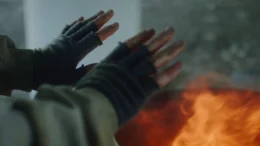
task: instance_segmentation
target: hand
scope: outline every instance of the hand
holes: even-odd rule
[[[112,35],[117,31],[119,27],[119,23],[114,23],[105,27],[101,29],[113,16],[114,12],[111,10],[105,13],[101,11],[90,18],[86,20],[82,17],[76,21],[71,24],[66,26],[63,30],[60,36],[56,39],[49,45],[43,50],[38,50],[34,51],[33,55],[34,69],[34,88],[36,88],[40,85],[44,83],[55,84],[72,84],[79,80],[86,72],[86,68],[82,67],[76,70],[77,64],[91,51],[98,46],[102,44],[102,42]]]
[[[150,95],[159,89],[162,88],[174,79],[180,71],[182,66],[182,62],[177,62],[166,70],[162,70],[174,57],[178,55],[184,47],[183,41],[178,41],[171,44],[163,50],[158,51],[164,46],[173,38],[174,32],[174,28],[167,28],[165,31],[161,32],[158,36],[151,40],[155,33],[153,29],[146,30],[142,32],[122,43],[107,57],[86,75],[76,84],[76,88],[91,87],[103,93],[110,100],[118,114],[119,120],[119,125],[123,124],[133,116],[137,112],[140,107]]]
[[[163,47],[164,46],[171,41],[173,37],[175,32],[173,28],[169,27],[170,28],[167,28],[157,36],[155,38],[151,39],[155,33],[153,29],[150,29],[142,32],[131,38],[125,42],[129,48],[132,48],[132,50],[136,50],[138,47],[142,45],[146,46],[150,53],[150,56],[148,56],[147,61],[151,63],[151,68],[154,68],[154,71],[150,73],[152,78],[156,81],[160,88],[162,88],[172,81],[179,73],[180,72],[182,67],[182,62],[178,61],[172,65],[167,69],[158,73],[162,68],[165,68],[165,64],[166,65],[176,57],[184,48],[184,43],[183,41],[179,41],[172,43],[167,47],[160,51]],[[145,66],[141,64],[139,68],[145,67]]]

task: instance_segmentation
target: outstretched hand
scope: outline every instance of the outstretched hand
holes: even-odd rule
[[[119,27],[119,23],[117,22],[114,23],[105,27],[102,29],[103,26],[112,18],[114,14],[113,10],[110,10],[105,13],[104,11],[101,11],[97,13],[91,17],[87,19],[86,19],[83,17],[81,17],[77,20],[73,22],[69,25],[68,25],[62,30],[62,34],[65,34],[69,29],[75,25],[75,24],[80,23],[86,24],[92,21],[94,21],[96,26],[98,30],[97,33],[99,37],[102,42],[104,41],[111,36],[117,31]],[[90,65],[86,65],[85,68],[86,72],[90,71],[96,64],[88,64]]]
[[[152,39],[155,33],[154,29],[148,29],[143,31],[131,38],[120,44],[102,61],[79,81],[76,85],[76,89],[87,87],[93,88],[103,93],[110,100],[118,115],[119,123],[121,125],[123,124],[136,114],[141,106],[145,103],[146,99],[154,93],[162,88],[172,81],[179,73],[182,67],[182,63],[178,61],[170,67],[166,69],[166,65],[178,55],[184,47],[184,41],[178,41],[171,44],[163,49],[162,48],[171,41],[174,35],[174,28],[169,27]]]
[[[34,50],[33,56],[34,70],[34,82],[33,88],[36,88],[45,83],[56,85],[59,84],[71,85],[78,81],[88,71],[90,66],[84,67],[77,69],[76,68],[78,64],[86,55],[97,47],[102,45],[103,41],[115,33],[119,29],[119,24],[116,22],[103,28],[104,25],[112,18],[114,14],[113,10],[110,10],[105,13],[102,10],[85,21],[83,17],[81,17],[76,21],[68,25],[64,28],[59,36],[43,50]]]
[[[175,31],[172,27],[168,27],[158,35],[152,39],[155,33],[154,29],[148,29],[143,31],[131,38],[126,41],[125,42],[129,48],[131,48],[134,52],[139,46],[143,45],[147,46],[147,48],[151,54],[148,59],[155,68],[155,72],[151,73],[151,75],[161,88],[165,86],[169,83],[178,75],[181,70],[182,66],[182,62],[178,61],[167,69],[162,71],[160,70],[163,68],[179,54],[184,48],[184,43],[183,41],[179,41],[172,43],[163,49],[164,45],[165,46],[173,39]]]

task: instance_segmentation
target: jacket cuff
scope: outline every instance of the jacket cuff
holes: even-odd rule
[[[9,65],[7,66],[6,67],[6,73],[7,83],[10,87],[12,89],[17,89],[24,90],[28,91],[32,89],[33,81],[33,70],[32,55],[32,51],[28,49],[10,49],[10,59],[11,61]]]
[[[96,66],[94,70],[93,70],[85,76],[76,84],[76,88],[83,88],[88,87],[93,88],[99,91],[105,95],[109,100],[115,109],[117,113],[119,122],[119,126],[121,126],[134,116],[141,106],[145,102],[146,98],[145,94],[141,86],[141,84],[126,71],[118,66],[110,64],[103,63]]]

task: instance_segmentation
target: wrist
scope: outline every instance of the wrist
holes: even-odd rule
[[[130,74],[125,70],[117,65],[106,63],[102,63],[98,65],[93,70],[86,75],[76,84],[76,88],[86,88],[86,87],[95,89],[105,95],[111,103],[115,109],[117,113],[120,126],[133,117],[134,115],[139,109],[146,99],[145,93],[137,80]]]

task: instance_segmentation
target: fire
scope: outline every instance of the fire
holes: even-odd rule
[[[260,93],[248,91],[229,89],[207,89],[203,90],[199,89],[194,90],[174,91],[163,92],[156,95],[154,97],[136,117],[122,128],[121,128],[117,134],[117,138],[120,144],[126,146],[138,145],[143,146],[260,146]]]
[[[216,92],[209,90],[204,90],[199,93],[193,94],[186,92],[183,93],[183,103],[181,103],[181,107],[186,102],[191,102],[192,107],[186,108],[182,108],[182,113],[185,114],[192,111],[192,115],[188,118],[187,122],[173,141],[171,146],[260,146],[260,95],[249,91],[228,90],[220,92]]]
[[[223,89],[206,87],[211,83],[199,82],[206,86],[193,89],[189,88],[184,90],[176,91],[164,91],[155,95],[151,99],[140,113],[131,121],[118,131],[117,135],[116,135],[120,145],[127,146],[137,145],[142,146],[260,146],[260,93],[245,90],[233,89],[226,87]],[[198,82],[194,82],[193,87],[198,87]]]

